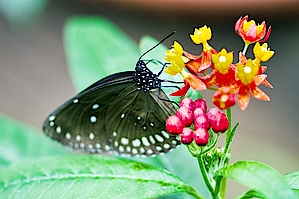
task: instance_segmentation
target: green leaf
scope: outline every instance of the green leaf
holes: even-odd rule
[[[139,57],[139,52],[136,43],[126,35],[110,21],[102,17],[87,17],[79,16],[70,19],[66,24],[64,28],[64,46],[70,74],[73,84],[78,92],[89,86],[93,83],[107,76],[117,72],[128,71],[134,71],[136,63]]]
[[[40,159],[33,161],[28,161],[5,168],[0,171],[0,193],[2,198],[19,198],[17,199],[46,198],[116,198],[128,199],[135,198],[153,198],[165,195],[184,192],[192,195],[197,198],[201,198],[192,187],[181,180],[177,177],[167,171],[153,166],[124,159],[107,156],[85,155],[72,155]]]
[[[258,162],[250,161],[240,161],[234,164],[229,165],[217,171],[215,178],[230,178],[258,192],[266,198],[293,199],[298,199],[298,198],[289,186],[286,180],[277,171],[270,167],[264,164]],[[219,179],[216,180],[219,182]]]
[[[290,186],[293,190],[294,191],[295,191],[298,196],[299,194],[299,171],[298,171],[291,173],[287,174],[284,176],[289,185],[289,188]]]
[[[51,139],[44,135],[39,131],[29,126],[15,120],[4,115],[0,114],[0,166],[5,166],[11,163],[21,161],[30,158],[62,154],[67,154],[68,152],[66,149],[56,142],[52,141]]]
[[[239,199],[243,199],[258,198],[265,199],[265,196],[264,196],[257,191],[253,190],[250,190],[248,191],[241,196],[237,198]]]

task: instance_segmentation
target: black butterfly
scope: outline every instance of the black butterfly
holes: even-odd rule
[[[120,154],[139,155],[143,155],[147,156],[165,153],[174,148],[180,143],[175,136],[170,136],[165,130],[165,121],[168,116],[175,114],[175,109],[172,103],[161,89],[161,82],[174,82],[159,79],[159,76],[166,64],[163,64],[162,70],[157,74],[155,74],[147,68],[147,64],[153,60],[146,62],[140,59],[141,57],[164,41],[169,35],[156,45],[142,55],[137,63],[134,71],[121,72],[109,76],[100,80],[87,88],[55,110],[45,121],[43,127],[44,132],[49,136],[65,145],[91,153],[104,153],[110,151],[115,151]]]

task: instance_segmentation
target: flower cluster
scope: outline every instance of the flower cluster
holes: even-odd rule
[[[228,119],[225,114],[216,108],[211,108],[208,112],[206,102],[204,99],[198,99],[193,101],[189,98],[185,98],[180,102],[180,106],[175,115],[169,116],[166,121],[166,128],[167,132],[173,135],[180,135],[181,142],[185,144],[190,144],[194,140],[195,143],[200,146],[205,146],[208,142],[210,135],[208,131],[210,128],[216,133],[222,133],[226,131],[229,125]]]
[[[192,40],[195,44],[201,44],[203,48],[202,52],[198,55],[194,55],[184,51],[183,47],[176,40],[171,49],[166,51],[166,59],[170,64],[164,71],[171,75],[181,74],[184,80],[184,86],[170,95],[174,96],[184,96],[190,88],[201,91],[206,89],[217,90],[211,99],[214,105],[223,110],[236,104],[236,98],[241,109],[245,110],[249,104],[250,94],[257,99],[267,101],[271,99],[257,87],[262,84],[270,88],[274,87],[266,80],[267,76],[264,72],[266,71],[267,67],[261,65],[261,62],[266,62],[274,55],[274,51],[271,51],[267,43],[260,44],[269,38],[271,31],[271,26],[267,31],[265,22],[257,25],[254,20],[248,21],[248,15],[243,18],[241,16],[235,25],[235,31],[243,40],[245,44],[243,52],[239,52],[239,61],[233,64],[233,52],[229,52],[224,48],[219,51],[210,46],[208,42],[212,36],[212,32],[210,28],[206,26],[196,29],[190,36]],[[253,49],[254,59],[248,58],[245,55],[248,45],[256,43]]]

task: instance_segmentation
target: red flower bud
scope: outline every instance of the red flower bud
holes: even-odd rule
[[[194,124],[194,130],[197,130],[199,128],[203,128],[208,130],[210,127],[209,121],[208,120],[206,116],[204,115],[200,116],[198,116],[195,121]]]
[[[190,110],[193,111],[195,109],[194,106],[194,101],[193,103],[192,99],[188,98],[184,98],[180,103],[180,107],[186,107]]]
[[[193,132],[193,138],[196,144],[200,146],[204,146],[208,143],[209,137],[210,136],[208,131],[207,130],[207,129],[202,128],[198,128],[197,130]]]
[[[226,131],[229,125],[229,122],[227,116],[223,113],[219,113],[221,114],[217,114],[215,118],[211,121],[210,122],[210,123],[212,130],[216,133],[220,133],[218,132],[222,133]]]
[[[204,110],[200,108],[196,108],[193,113],[194,119],[195,121],[196,119],[196,118],[200,116],[205,115],[205,114]]]
[[[176,115],[180,120],[183,124],[185,126],[190,126],[193,122],[193,112],[186,107],[184,106],[182,107],[181,107],[177,110]]]
[[[211,122],[216,116],[217,115],[221,113],[219,109],[215,108],[211,108],[206,114],[208,121]]]
[[[183,128],[183,130],[180,136],[180,139],[183,144],[190,144],[192,142],[193,138],[193,133],[191,129],[189,128]]]
[[[173,116],[169,116],[166,120],[166,128],[167,132],[173,135],[177,135],[181,133],[184,127],[184,126],[180,120],[176,115],[171,115]]]
[[[205,113],[207,109],[207,105],[205,100],[201,98],[194,101],[195,110],[197,108],[201,108]]]

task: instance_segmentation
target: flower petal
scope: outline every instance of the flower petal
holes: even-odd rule
[[[241,86],[239,91],[238,94],[238,101],[239,107],[242,109],[240,110],[245,110],[248,106],[250,99],[250,94],[249,90],[247,86]]]
[[[266,94],[261,90],[257,87],[253,88],[255,89],[251,89],[252,96],[259,100],[268,101],[270,101],[270,99],[268,95]]]
[[[189,83],[186,81],[184,81],[184,86],[182,87],[178,90],[170,94],[170,96],[185,96],[188,91],[190,87]]]
[[[194,90],[200,90],[198,91],[205,90],[206,90],[206,85],[198,78],[192,74],[187,74],[189,75],[185,76],[185,80],[188,81],[188,82],[190,85]]]

